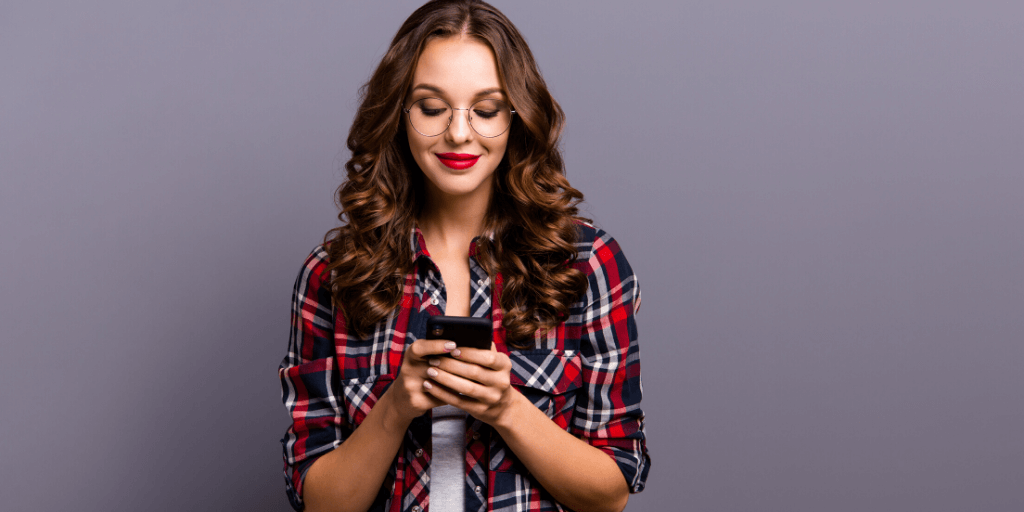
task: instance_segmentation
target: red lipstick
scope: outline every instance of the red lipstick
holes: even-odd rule
[[[468,169],[476,163],[480,156],[479,155],[452,153],[443,153],[439,154],[435,154],[442,164],[450,168],[458,170]]]

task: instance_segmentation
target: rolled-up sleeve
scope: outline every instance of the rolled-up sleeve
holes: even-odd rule
[[[286,488],[291,505],[297,510],[303,510],[302,489],[305,474],[316,458],[337,446],[347,438],[352,430],[345,422],[338,400],[338,380],[334,344],[334,315],[330,291],[326,281],[327,253],[319,246],[307,258],[294,285],[288,351],[279,368],[279,375],[282,387],[282,399],[291,416],[292,423],[282,439]]]
[[[643,413],[641,407],[642,391],[637,327],[634,319],[640,304],[640,289],[631,268],[616,241],[598,229],[586,269],[589,274],[589,284],[585,299],[587,306],[583,312],[580,348],[583,384],[587,391],[578,397],[573,422],[573,433],[611,456],[620,468],[631,492],[643,491],[650,465],[650,458],[647,452]]]

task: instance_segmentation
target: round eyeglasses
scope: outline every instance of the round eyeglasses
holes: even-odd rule
[[[450,125],[455,110],[464,110],[468,112],[469,125],[481,136],[487,138],[493,138],[501,135],[509,128],[514,111],[503,101],[495,99],[485,99],[475,102],[468,108],[453,108],[445,100],[430,97],[417,100],[408,108],[401,109],[409,116],[412,127],[420,134],[427,137],[437,136],[445,132]]]

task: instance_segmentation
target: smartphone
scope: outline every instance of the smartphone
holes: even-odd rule
[[[458,347],[469,347],[489,350],[492,342],[492,320],[485,318],[479,318],[448,316],[430,316],[427,321],[427,328],[426,339],[444,339],[454,341]]]

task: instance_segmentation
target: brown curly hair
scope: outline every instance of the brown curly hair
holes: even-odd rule
[[[536,333],[556,326],[568,317],[570,305],[585,293],[588,279],[570,264],[576,259],[578,204],[584,196],[567,182],[558,142],[564,125],[564,113],[549,92],[524,38],[504,15],[485,2],[470,0],[442,0],[425,3],[405,21],[373,75],[361,90],[361,103],[346,141],[352,156],[346,164],[347,180],[336,190],[342,225],[328,232],[324,240],[329,256],[330,286],[335,304],[351,332],[363,337],[400,304],[404,276],[413,269],[410,235],[424,203],[424,178],[412,156],[401,120],[401,105],[410,86],[418,58],[428,39],[467,35],[488,44],[495,54],[501,82],[517,114],[511,124],[506,153],[495,172],[495,189],[485,224],[494,238],[480,237],[476,257],[491,277],[500,272],[505,282],[499,299],[508,344],[520,348],[531,347]]]

